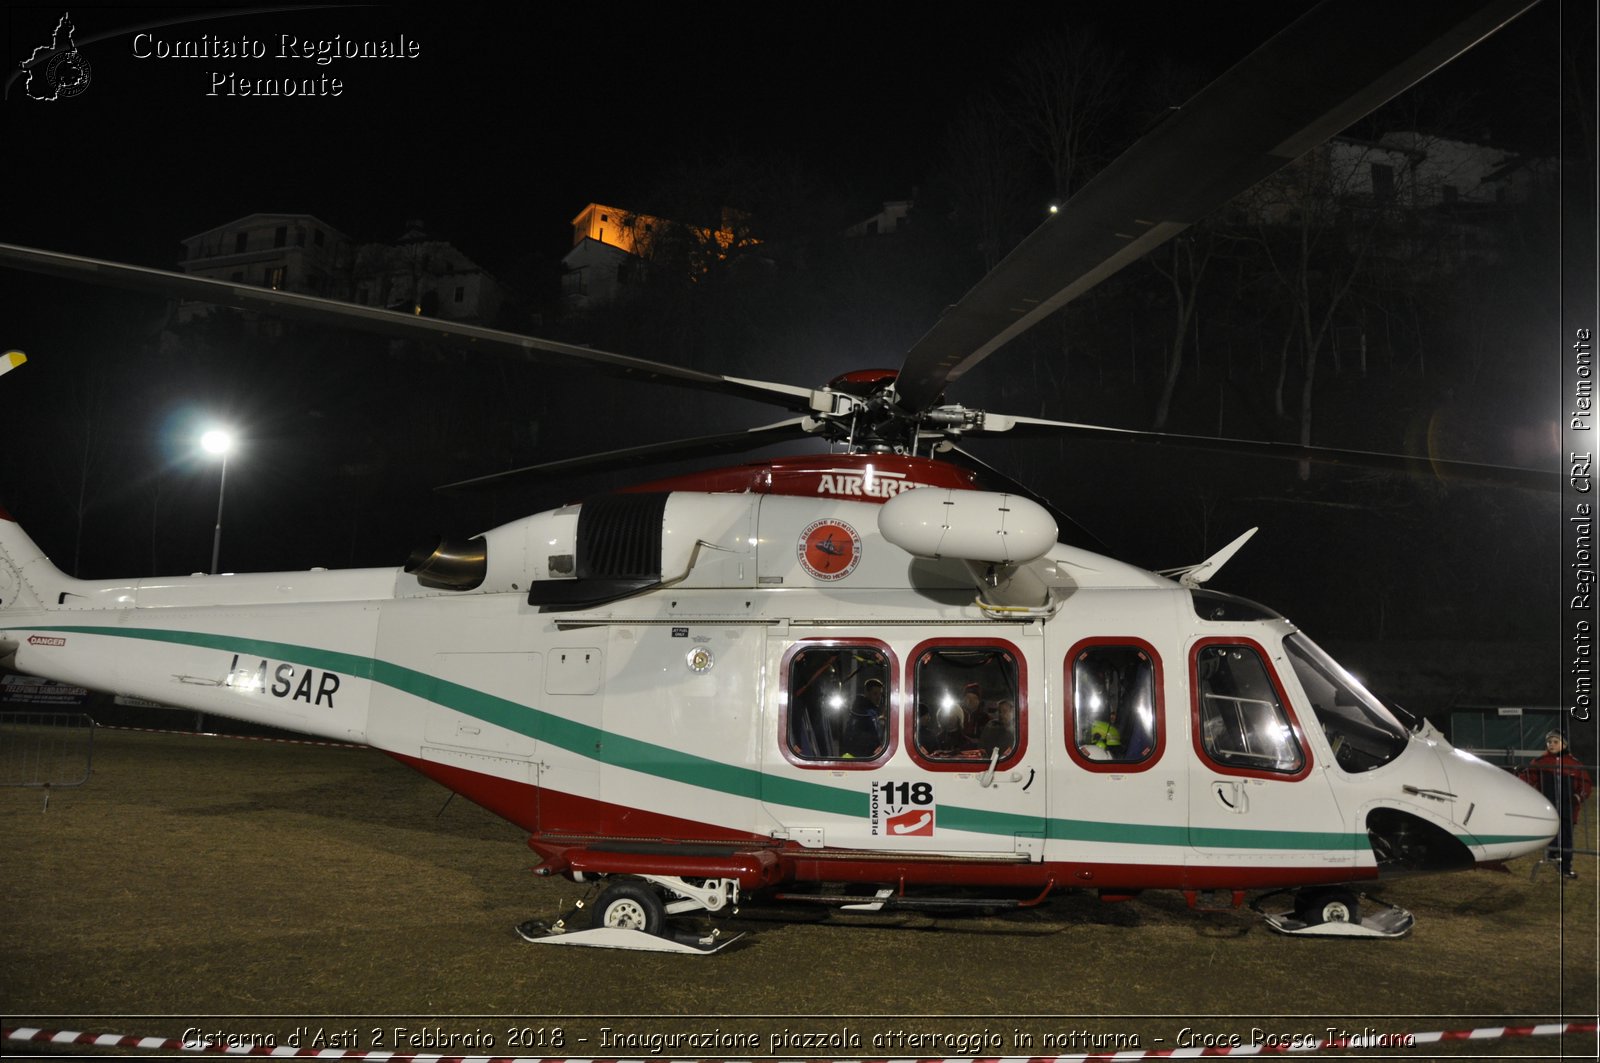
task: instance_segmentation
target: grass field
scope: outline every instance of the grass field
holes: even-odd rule
[[[443,1046],[407,1041],[430,1029],[458,1036],[448,1051],[565,1056],[752,1056],[763,1052],[615,1040],[615,1034],[752,1031],[773,1052],[794,1057],[1058,1054],[1097,1046],[1065,1035],[1077,1030],[1139,1039],[1100,1047],[1179,1048],[1179,1033],[1324,1036],[1327,1028],[1390,1034],[1594,1016],[1597,986],[1595,857],[1580,855],[1576,885],[1524,860],[1507,874],[1483,871],[1395,882],[1384,895],[1417,915],[1417,928],[1402,941],[1290,939],[1271,933],[1252,912],[1191,913],[1178,895],[1150,894],[1120,905],[1067,894],[1038,909],[993,916],[849,915],[747,909],[735,922],[752,933],[711,958],[526,945],[511,930],[529,916],[554,917],[584,888],[535,878],[520,832],[373,751],[101,730],[90,783],[44,797],[38,789],[0,790],[7,944],[0,956],[0,993],[8,1023],[179,1038],[188,1030],[287,1040],[298,1027],[306,1047],[319,1027],[328,1046],[433,1051]],[[1452,1056],[1594,1057],[1594,1036],[1456,1045]],[[1363,1050],[1362,1058],[1430,1058],[1448,1051]],[[783,1030],[834,1035],[828,1043],[771,1042]],[[1583,848],[1595,849],[1593,809],[1587,811]],[[962,1033],[967,1040],[915,1041],[915,1036]]]

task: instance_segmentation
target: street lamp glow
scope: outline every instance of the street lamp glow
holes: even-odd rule
[[[225,457],[233,450],[234,438],[231,432],[219,428],[206,431],[200,438],[200,445],[207,453]]]

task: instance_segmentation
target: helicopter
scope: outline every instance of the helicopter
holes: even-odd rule
[[[462,539],[428,543],[398,568],[91,581],[62,574],[9,514],[0,509],[0,660],[36,675],[378,749],[525,830],[541,874],[595,885],[591,930],[526,926],[523,936],[539,942],[707,953],[726,943],[674,929],[679,916],[732,914],[752,894],[857,909],[1031,906],[1070,888],[1117,902],[1149,889],[1179,890],[1193,908],[1240,907],[1249,893],[1282,892],[1291,906],[1263,914],[1283,934],[1398,937],[1414,925],[1409,913],[1361,894],[1363,885],[1406,874],[1469,869],[1541,850],[1556,832],[1556,813],[1540,794],[1380,700],[1278,612],[1205,587],[1251,533],[1194,566],[1157,574],[1058,539],[1071,518],[964,448],[968,438],[1094,436],[1388,469],[1428,468],[1525,487],[1553,486],[1554,473],[1343,450],[1142,432],[996,413],[947,401],[946,390],[1000,346],[1519,15],[1530,0],[1386,9],[1381,38],[1356,32],[1374,4],[1328,2],[1303,16],[1150,131],[1013,251],[909,350],[899,369],[854,371],[815,387],[731,377],[474,326],[4,244],[0,265],[375,332],[528,353],[593,372],[763,401],[791,416],[753,429],[488,474],[448,486],[467,491],[639,460],[729,453],[777,442],[822,439],[836,450],[699,472],[587,498]]]

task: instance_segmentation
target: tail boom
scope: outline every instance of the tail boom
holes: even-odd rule
[[[75,579],[58,570],[8,513],[0,509],[0,664],[31,674],[90,688],[345,741],[364,742],[378,615],[371,602],[394,594],[396,570],[260,574],[249,576],[94,582]]]

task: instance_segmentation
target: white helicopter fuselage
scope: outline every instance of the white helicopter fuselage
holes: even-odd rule
[[[599,542],[579,526],[583,506],[551,511],[488,532],[477,586],[450,590],[400,569],[320,571],[109,582],[76,581],[58,572],[11,520],[0,520],[0,655],[26,673],[380,749],[527,830],[546,873],[655,875],[736,881],[745,891],[804,882],[1097,889],[1110,899],[1145,888],[1231,891],[1354,882],[1393,872],[1453,869],[1538,851],[1556,831],[1555,812],[1537,791],[1447,743],[1433,728],[1404,729],[1284,619],[1249,603],[1189,586],[1059,543],[1018,561],[923,556],[905,533],[879,527],[885,500],[678,492],[660,495],[626,542]],[[650,586],[597,601],[549,592],[640,577]],[[596,576],[600,549],[633,554]],[[1007,529],[969,523],[968,542]],[[1120,742],[1102,744],[1109,703]]]
[[[917,453],[1004,431],[1095,436],[1549,486],[1549,474],[1426,457],[1183,436],[990,413],[944,402],[945,389],[1009,341],[1523,13],[1532,0],[1461,0],[1440,5],[1318,4],[1156,125],[1008,254],[907,351],[899,369],[848,372],[820,389],[748,380],[441,319],[1,244],[0,261],[13,267],[432,343],[448,342],[779,405],[795,417],[744,432],[610,452],[605,464],[817,438],[847,449],[812,470],[700,475],[700,487],[605,496],[507,525],[402,569],[100,582],[69,580],[0,513],[0,660],[38,675],[379,748],[526,829],[545,874],[642,876],[691,904],[719,911],[739,890],[836,881],[896,886],[1092,887],[1109,899],[1152,887],[1231,892],[1355,882],[1388,874],[1468,867],[1540,850],[1557,831],[1555,810],[1533,789],[1396,717],[1288,622],[1265,608],[1199,589],[1239,542],[1175,582],[1055,541],[1032,501],[974,490]],[[661,922],[666,908],[615,882],[616,924]],[[593,464],[573,458],[462,482],[481,486]],[[1350,890],[1300,910],[1304,916],[1353,923]]]

